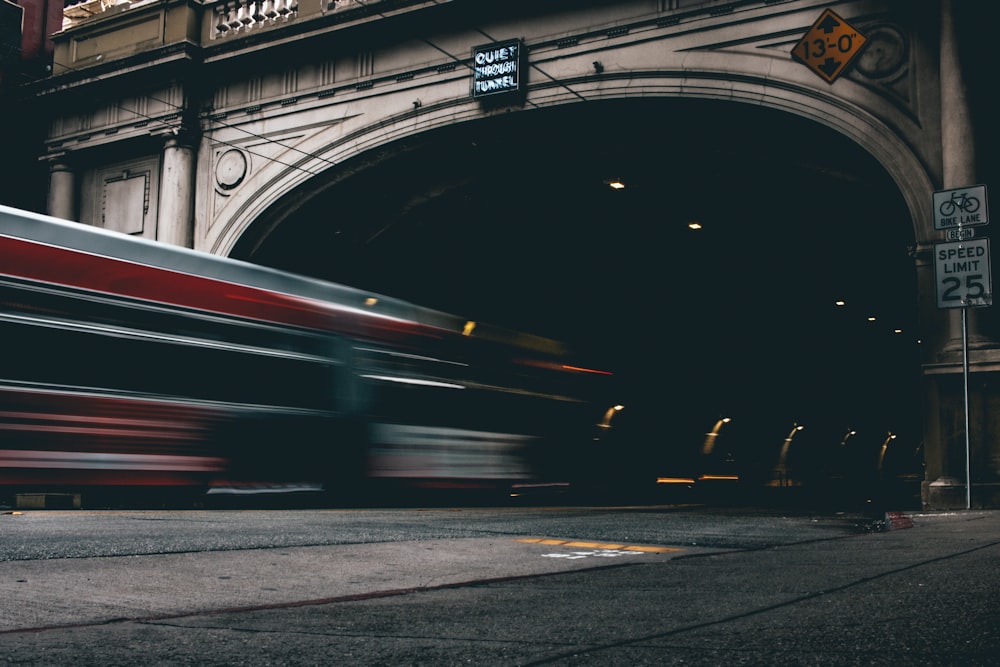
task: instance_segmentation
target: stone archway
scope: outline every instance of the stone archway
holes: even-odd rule
[[[910,337],[914,334],[917,285],[909,249],[915,242],[905,201],[882,166],[853,141],[809,119],[727,101],[633,99],[563,106],[502,117],[439,132],[422,148],[411,138],[404,150],[383,149],[390,158],[354,174],[297,211],[298,216],[244,246],[244,258],[352,284],[462,314],[560,338],[588,339],[593,349],[610,350],[651,393],[631,402],[683,396],[667,413],[690,411],[694,419],[677,430],[697,431],[701,411],[734,409],[747,395],[772,396],[772,414],[758,415],[762,430],[787,417],[840,432],[850,427],[892,428],[916,440],[919,366],[914,347],[888,354],[892,332],[881,334],[878,345],[862,343],[866,321],[839,322],[832,303],[843,280],[852,281],[851,307],[861,298],[873,307],[894,307]],[[706,236],[696,240],[685,224],[699,215]],[[626,191],[612,193],[603,180],[613,176],[625,179]],[[768,152],[771,132],[781,130],[790,138]],[[823,160],[801,148],[808,143],[822,149]],[[771,390],[773,376],[797,379]],[[884,384],[891,373],[906,374],[897,384]],[[909,423],[889,423],[908,408]],[[473,173],[476,165],[490,164],[492,174]],[[425,168],[409,185],[403,181],[423,164]],[[852,201],[864,203],[851,217]],[[683,132],[653,131],[682,126]],[[614,117],[630,121],[614,128]]]
[[[548,86],[527,108],[484,110],[467,98],[450,99],[392,116],[368,118],[365,114],[347,116],[275,158],[275,165],[262,170],[244,187],[254,195],[240,199],[238,205],[213,224],[203,243],[214,253],[231,254],[245,231],[262,219],[279,220],[287,215],[288,205],[280,200],[290,194],[297,198],[325,188],[341,178],[341,168],[365,156],[378,155],[388,147],[439,129],[502,115],[526,113],[539,109],[601,101],[647,99],[696,99],[735,102],[794,114],[831,128],[855,142],[882,164],[906,200],[918,243],[925,243],[934,236],[927,204],[934,188],[926,166],[929,158],[914,151],[915,146],[932,155],[937,149],[934,137],[912,117],[856,84],[835,94],[817,87],[809,74],[782,59],[751,59],[743,72],[733,72],[731,56],[695,54],[689,57],[681,73],[627,71],[620,81],[606,79]],[[638,77],[642,86],[633,84]]]
[[[830,130],[874,160],[892,183],[885,189],[899,195],[906,206],[894,212],[891,224],[903,224],[912,230],[911,250],[916,260],[916,275],[908,288],[924,295],[933,291],[933,278],[927,256],[934,236],[926,203],[930,198],[935,177],[927,165],[935,165],[940,141],[931,119],[921,119],[858,82],[844,81],[835,94],[783,59],[760,57],[739,61],[740,71],[732,71],[732,54],[694,53],[685,56],[684,69],[676,73],[642,69],[640,62],[621,61],[622,78],[583,79],[538,86],[526,108],[481,110],[464,98],[444,100],[386,118],[358,116],[343,119],[336,127],[315,133],[296,149],[331,165],[311,180],[292,169],[264,171],[250,189],[257,194],[241,206],[210,240],[213,251],[260,259],[259,249],[302,210],[317,192],[334,192],[370,167],[370,163],[389,163],[419,146],[434,133],[507,116],[520,117],[551,109],[568,109],[606,102],[652,100],[692,100],[734,104],[743,109],[782,112]],[[924,349],[938,349],[949,336],[948,327],[921,297]],[[340,215],[336,207],[326,209],[325,214]],[[383,205],[380,195],[372,195],[372,202]],[[461,174],[450,180],[461,183]],[[683,125],[669,128],[683,132]],[[663,129],[654,124],[649,131]],[[825,156],[816,155],[821,164]]]

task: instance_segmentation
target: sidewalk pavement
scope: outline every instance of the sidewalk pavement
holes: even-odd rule
[[[166,617],[121,619],[25,632],[0,633],[0,665],[425,665],[851,665],[1000,666],[1000,510],[892,514],[863,533],[816,538],[750,549],[690,549],[669,558],[636,558],[620,563],[450,585],[400,589],[388,571],[365,595],[330,596],[322,586],[303,592],[303,604],[223,608]],[[343,583],[354,578],[352,566],[398,545],[370,544],[370,554],[334,555],[312,561],[315,569],[335,567]],[[429,583],[456,573],[456,559],[445,553],[421,566]],[[415,550],[433,550],[435,542],[410,543]],[[83,604],[67,589],[64,606]],[[483,541],[482,559],[497,556]],[[150,557],[150,569],[162,561]]]

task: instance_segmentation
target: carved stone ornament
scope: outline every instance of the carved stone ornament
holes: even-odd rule
[[[907,45],[904,36],[898,29],[886,25],[882,25],[866,31],[869,41],[864,50],[858,57],[855,66],[857,71],[869,79],[882,79],[895,74],[905,65],[907,57]]]
[[[230,190],[238,186],[244,179],[247,173],[248,164],[245,156],[240,150],[234,149],[230,149],[223,153],[218,159],[215,173],[218,186],[225,190]]]

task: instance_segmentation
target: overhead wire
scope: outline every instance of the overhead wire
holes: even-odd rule
[[[559,85],[577,97],[582,101],[587,101],[587,99],[579,93],[571,88],[565,83],[560,81],[556,78],[546,72],[537,65],[529,62],[529,68],[538,71],[551,81]],[[417,40],[422,42],[454,60],[460,64],[464,64],[465,60],[448,52],[427,39],[420,38]],[[475,32],[482,35],[490,43],[500,41],[491,35],[478,27],[473,26],[471,29]],[[366,0],[353,0],[358,4],[364,7],[371,7],[372,3]],[[376,9],[375,12],[380,18],[387,19],[387,15],[383,12]],[[537,105],[527,100],[526,103],[536,108]],[[465,65],[468,69],[473,70],[475,65]],[[439,0],[433,0],[435,5],[440,4]],[[375,0],[376,4],[383,0]]]
[[[275,139],[254,132],[244,127],[213,118],[212,122],[221,127],[243,133],[247,136],[269,144],[276,145],[311,159],[335,166],[336,162],[317,154],[309,152]],[[213,137],[213,141],[219,144],[243,150],[253,156],[304,172],[311,176],[316,176],[319,172],[257,152],[237,143]],[[159,123],[166,129],[178,132],[186,130],[183,123],[174,124],[163,118],[158,118],[115,102],[111,106],[149,121]],[[418,38],[419,41],[439,52],[456,63],[472,70],[474,66],[467,62],[465,58],[453,54],[426,38]],[[529,62],[529,67],[564,88],[582,101],[586,101],[585,97],[538,66]],[[152,95],[145,95],[146,99],[157,102],[176,111],[186,111],[185,107]],[[53,64],[71,72],[82,73],[84,68],[74,67],[58,61],[53,60]],[[471,29],[491,42],[497,41],[494,37],[474,25]],[[363,0],[354,0],[362,7],[373,8],[374,3]],[[389,19],[385,12],[375,8],[376,15],[383,19]],[[41,81],[42,77],[34,77],[34,81]],[[530,106],[537,107],[534,103],[527,101]],[[94,77],[100,82],[101,77]],[[434,5],[441,4],[435,0]]]
[[[213,120],[218,124],[224,127],[238,131],[267,143],[275,144],[289,150],[297,152],[307,157],[326,162],[331,165],[337,164],[319,156],[253,132],[245,128],[223,122],[219,120]],[[186,130],[183,123],[174,124],[163,118],[156,117],[125,106],[120,103],[116,102],[109,105],[148,121],[159,123],[163,128],[178,133]],[[213,137],[213,141],[220,144],[243,150],[253,156],[268,160],[292,169],[297,169],[315,177],[318,173],[297,165],[289,163],[273,157],[259,153],[230,141]],[[186,111],[185,107],[151,95],[144,95],[146,99],[162,104],[178,112]],[[72,72],[83,72],[83,68],[75,68],[53,59],[53,64]],[[42,81],[42,77],[34,77],[34,81]],[[93,77],[99,81],[106,80],[99,77]]]

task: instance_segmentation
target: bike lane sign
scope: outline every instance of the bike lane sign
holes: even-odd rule
[[[987,194],[985,185],[975,185],[934,192],[933,201],[934,229],[943,230],[988,224]]]

